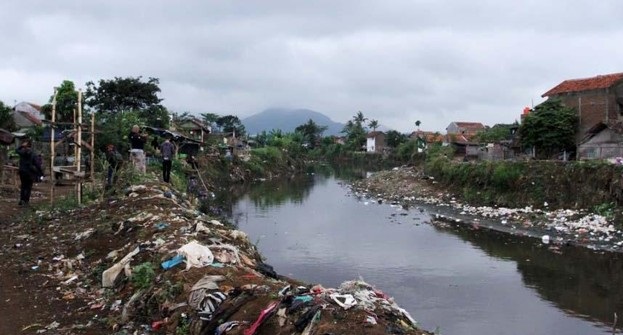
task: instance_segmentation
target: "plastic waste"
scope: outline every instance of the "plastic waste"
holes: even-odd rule
[[[113,286],[115,281],[119,274],[129,263],[135,255],[139,253],[140,251],[139,247],[136,247],[133,251],[128,254],[121,260],[102,273],[102,286],[106,288]]]
[[[549,244],[550,240],[550,236],[548,235],[543,235],[542,238],[542,243],[545,244]]]
[[[272,315],[279,303],[278,301],[272,301],[266,308],[261,311],[259,316],[257,320],[247,329],[242,333],[245,335],[254,335],[259,327],[260,327],[262,323]]]
[[[330,295],[330,298],[335,301],[338,305],[345,309],[349,309],[357,304],[357,301],[353,295],[349,294],[342,294],[334,293]]]
[[[186,265],[186,271],[192,267],[197,267],[201,268],[211,264],[215,258],[209,248],[201,244],[196,241],[192,241],[178,249],[178,254],[185,255]]]
[[[168,260],[161,263],[161,267],[166,270],[167,270],[177,265],[182,263],[184,260],[184,256],[182,255],[177,255],[172,258]]]

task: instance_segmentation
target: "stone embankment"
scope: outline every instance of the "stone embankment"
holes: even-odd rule
[[[456,196],[456,191],[449,187],[442,187],[434,179],[423,174],[420,169],[413,167],[399,167],[391,170],[379,172],[366,179],[355,181],[352,186],[357,195],[383,202],[390,202],[408,207],[424,207],[431,215],[431,222],[435,224],[454,223],[463,223],[476,229],[485,228],[517,235],[524,235],[539,238],[545,243],[552,244],[551,248],[557,250],[560,245],[576,245],[595,249],[611,251],[623,251],[623,232],[612,221],[603,216],[580,209],[548,209],[548,204],[528,204],[521,208],[511,208],[492,206],[474,206],[460,201]]]
[[[15,305],[12,322],[14,333],[29,334],[246,334],[428,334],[417,328],[415,320],[390,297],[377,288],[360,280],[344,282],[339,288],[326,288],[319,284],[308,284],[278,275],[263,259],[244,233],[216,218],[198,212],[185,195],[159,183],[130,186],[120,195],[107,198],[83,207],[35,211],[26,218],[3,228],[2,258],[14,260],[3,271],[12,275],[2,278],[5,303]]]

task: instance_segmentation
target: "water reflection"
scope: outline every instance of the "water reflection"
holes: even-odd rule
[[[541,334],[588,334],[600,332],[612,325],[612,312],[621,310],[623,296],[618,289],[623,283],[623,259],[618,255],[608,255],[570,247],[562,249],[560,254],[552,251],[530,239],[458,227],[440,228],[421,223],[427,220],[427,214],[416,210],[407,211],[365,199],[358,201],[332,176],[337,172],[346,178],[358,178],[366,172],[334,170],[330,167],[319,167],[293,179],[258,183],[248,190],[237,190],[237,201],[232,210],[233,220],[255,241],[259,241],[259,249],[280,273],[311,282],[332,286],[360,276],[378,285],[412,313],[429,330],[441,325],[443,334],[514,334],[518,333]]]
[[[513,237],[497,232],[472,230],[462,226],[452,226],[448,228],[438,228],[446,231],[450,231],[493,257],[514,261],[525,285],[537,291],[540,297],[553,303],[562,310],[571,314],[607,324],[612,324],[614,314],[623,315],[623,257],[619,254],[613,254],[588,250],[571,246],[563,246],[559,249],[541,244],[533,239],[525,237]]]

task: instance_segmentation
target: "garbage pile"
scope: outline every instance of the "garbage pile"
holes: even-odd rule
[[[623,232],[615,228],[614,224],[605,217],[585,210],[576,210],[566,209],[548,210],[548,204],[544,202],[543,209],[528,206],[521,208],[512,208],[488,206],[473,206],[460,202],[450,194],[442,192],[435,188],[435,179],[428,178],[412,168],[402,167],[387,171],[382,171],[366,179],[354,182],[352,188],[355,196],[379,202],[400,205],[406,208],[427,205],[429,212],[433,213],[433,219],[439,222],[465,223],[508,233],[538,237],[548,236],[553,243],[578,245],[594,249],[613,251],[623,251]]]
[[[362,280],[348,281],[336,288],[325,288],[320,285],[311,285],[278,275],[270,265],[266,264],[245,233],[226,223],[195,210],[185,195],[166,186],[155,183],[128,187],[122,195],[85,207],[68,210],[37,211],[31,219],[34,233],[17,236],[21,252],[30,248],[37,257],[26,270],[30,276],[46,278],[45,285],[36,289],[48,289],[54,300],[67,302],[67,309],[57,311],[48,324],[36,323],[23,328],[38,333],[74,334],[274,334],[428,334],[418,329],[415,320],[390,297]]]

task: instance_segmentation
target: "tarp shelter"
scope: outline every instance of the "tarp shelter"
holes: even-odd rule
[[[178,153],[188,155],[197,155],[201,146],[202,142],[189,138],[177,132],[165,129],[152,127],[143,127],[147,132],[154,135],[165,138],[165,137],[170,136],[172,141],[178,146]]]

